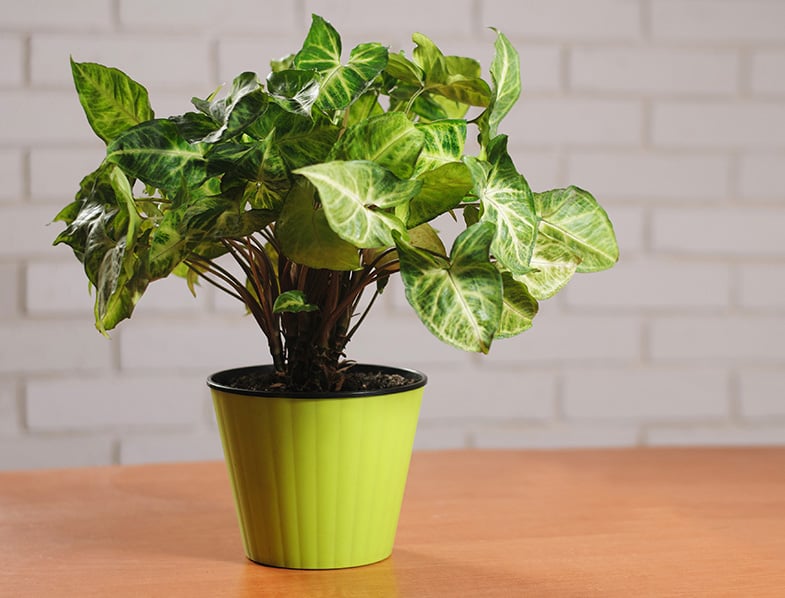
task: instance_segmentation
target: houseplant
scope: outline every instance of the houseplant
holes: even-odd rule
[[[145,88],[120,71],[92,63],[71,62],[75,86],[91,127],[108,146],[105,161],[83,179],[75,199],[54,218],[67,224],[54,242],[70,245],[95,290],[95,322],[104,334],[130,315],[150,282],[172,275],[181,276],[192,291],[200,279],[240,300],[267,339],[272,365],[217,373],[210,380],[244,533],[280,534],[269,529],[271,513],[256,516],[260,501],[243,497],[243,484],[276,496],[274,510],[284,512],[286,500],[313,494],[308,483],[292,482],[288,491],[269,477],[283,462],[260,463],[261,452],[278,452],[315,476],[332,467],[322,456],[317,462],[307,456],[342,441],[351,427],[365,434],[366,450],[378,450],[379,424],[319,411],[340,392],[373,395],[361,404],[385,404],[380,417],[395,421],[407,450],[383,449],[399,456],[401,479],[387,493],[394,516],[387,514],[383,545],[358,556],[325,557],[305,545],[303,521],[289,521],[300,535],[296,556],[273,556],[266,540],[245,539],[247,555],[254,560],[287,566],[316,567],[346,566],[385,558],[391,549],[424,377],[416,372],[354,365],[346,359],[346,346],[392,275],[400,273],[408,302],[428,329],[441,340],[463,350],[487,353],[493,340],[517,335],[530,327],[540,301],[557,293],[574,273],[604,270],[617,262],[618,252],[612,227],[605,212],[588,192],[575,187],[534,193],[514,165],[498,126],[520,95],[519,57],[507,38],[498,31],[488,83],[477,60],[444,54],[427,36],[416,34],[411,58],[376,43],[359,44],[342,63],[340,36],[328,22],[315,15],[301,50],[273,63],[265,82],[252,73],[240,73],[226,92],[193,99],[194,111],[168,118],[155,118]],[[463,224],[448,252],[432,222],[447,214]],[[331,524],[314,524],[315,544],[352,542]],[[249,446],[248,435],[263,443],[287,425],[289,448]],[[292,507],[323,522],[336,500],[328,506]],[[477,155],[465,155],[468,131],[477,131]],[[410,403],[413,415],[392,415],[400,403]],[[283,401],[279,407],[257,397],[272,394]],[[393,398],[379,399],[387,385]],[[348,400],[337,400],[338,409],[347,409]],[[310,449],[295,446],[305,436]],[[350,510],[363,511],[352,497]]]

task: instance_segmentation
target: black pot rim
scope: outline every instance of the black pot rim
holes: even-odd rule
[[[235,368],[219,371],[207,377],[207,385],[212,389],[231,394],[272,398],[312,399],[317,398],[349,398],[397,394],[423,387],[427,382],[427,375],[417,370],[392,366],[359,363],[352,365],[352,369],[368,372],[399,374],[412,380],[407,385],[378,389],[342,392],[322,392],[264,391],[233,387],[228,384],[227,379],[235,376],[262,370],[270,371],[273,365],[258,365]]]

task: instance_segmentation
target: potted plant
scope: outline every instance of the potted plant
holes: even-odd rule
[[[75,86],[90,125],[108,147],[104,161],[83,179],[75,199],[54,218],[67,226],[54,241],[71,246],[95,291],[95,325],[104,334],[129,316],[151,282],[172,275],[182,277],[193,293],[197,281],[207,282],[239,300],[267,339],[271,364],[218,372],[209,378],[247,554],[254,561],[286,567],[319,568],[352,566],[381,560],[391,553],[425,377],[417,371],[356,364],[347,359],[346,346],[392,275],[401,275],[408,302],[428,329],[441,340],[460,349],[487,353],[493,340],[517,335],[530,327],[540,301],[557,293],[575,273],[609,269],[619,258],[612,225],[591,194],[577,187],[534,193],[515,167],[497,127],[521,94],[518,55],[506,37],[498,31],[488,83],[477,60],[444,54],[426,35],[414,34],[412,58],[375,43],[359,44],[342,63],[340,36],[328,22],[315,15],[301,50],[271,64],[273,70],[263,82],[254,73],[240,73],[227,91],[192,100],[195,110],[179,116],[155,118],[145,88],[117,69],[71,61]],[[432,222],[447,214],[463,228],[448,251]],[[478,136],[477,155],[466,155],[465,142],[471,130]]]

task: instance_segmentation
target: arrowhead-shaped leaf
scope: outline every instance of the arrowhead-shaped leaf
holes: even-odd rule
[[[358,248],[339,237],[332,229],[327,221],[324,209],[315,207],[314,188],[301,180],[293,188],[289,194],[276,224],[275,234],[283,253],[294,262],[314,268],[320,268],[336,270],[354,270],[360,268]]]
[[[407,224],[410,228],[429,221],[446,212],[458,206],[472,188],[472,178],[467,166],[461,162],[449,162],[435,169],[424,172],[416,179],[423,184],[419,192],[408,205],[408,213]]]
[[[503,288],[503,309],[498,329],[494,338],[506,338],[515,336],[530,328],[538,311],[538,302],[529,292],[525,284],[517,281],[507,272],[502,274]]]
[[[481,221],[494,224],[495,230],[491,251],[505,269],[516,275],[523,274],[529,271],[532,252],[537,230],[537,217],[533,210],[531,190],[522,175],[518,173],[506,150],[507,136],[498,136],[492,140],[488,150],[488,161],[466,156],[464,160],[470,171],[474,184],[474,190],[479,199],[483,209]]]
[[[319,94],[319,79],[317,74],[311,71],[289,69],[271,73],[268,77],[267,82],[268,90],[272,98],[280,105],[290,112],[310,117],[312,107]]]
[[[489,250],[494,228],[488,224],[479,224],[464,231],[455,241],[449,260],[412,246],[398,238],[398,249],[401,273],[407,299],[428,329],[442,341],[464,350],[487,352],[498,327],[502,313],[503,295],[501,275],[495,266],[489,262]]]
[[[418,191],[421,185],[418,181],[400,180],[387,170],[374,162],[364,161],[335,161],[299,169],[295,173],[306,177],[318,190],[321,203],[330,226],[340,237],[359,248],[368,248],[393,245],[392,231],[396,231],[401,235],[405,235],[404,223],[385,209],[407,203]]]
[[[321,90],[315,104],[319,108],[323,110],[344,109],[363,92],[371,80],[377,76],[387,64],[388,52],[385,47],[377,43],[360,44],[351,51],[348,64],[344,66],[341,62],[342,46],[340,36],[330,23],[317,15],[313,15],[312,23],[301,50],[294,58],[294,64],[297,69],[317,71],[321,77]]]
[[[219,126],[216,130],[204,137],[201,141],[214,142],[230,138],[239,134],[259,117],[267,107],[269,99],[255,73],[245,72],[235,78],[231,89],[226,97],[215,99],[214,95],[205,100],[193,98],[192,102],[196,108],[212,119]]]
[[[169,120],[158,119],[145,122],[130,129],[119,135],[107,148],[107,161],[118,165],[129,175],[157,188],[175,192],[184,185],[189,188],[197,187],[206,179],[206,161],[197,147],[189,143],[180,135],[176,124]]]
[[[539,233],[562,244],[580,260],[576,272],[591,272],[603,270],[611,267],[618,261],[619,251],[612,225],[606,213],[590,193],[579,188],[572,186],[565,189],[558,189],[534,194],[534,203],[537,214],[540,218]]]
[[[490,70],[494,86],[493,101],[489,110],[488,124],[489,128],[489,138],[496,137],[499,123],[517,101],[521,93],[520,65],[518,53],[503,33],[497,31],[497,37],[495,43],[495,53]]]
[[[71,66],[74,83],[81,103],[90,125],[96,134],[108,144],[122,132],[133,126],[153,118],[154,114],[149,102],[147,90],[120,70],[93,63],[78,63],[71,60]]]
[[[571,252],[566,246],[544,235],[538,235],[531,262],[532,272],[514,277],[525,284],[533,297],[539,300],[543,300],[551,297],[560,291],[569,281],[575,272],[580,262],[576,255]]]
[[[367,160],[372,161],[384,167],[400,178],[405,179],[411,177],[414,170],[414,165],[423,146],[424,135],[402,112],[392,112],[373,117],[348,128],[335,146],[335,158],[341,160]]]

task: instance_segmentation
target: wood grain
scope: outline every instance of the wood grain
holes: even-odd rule
[[[709,596],[780,597],[785,595],[785,448],[767,449],[651,449],[591,451],[478,451],[424,452],[414,454],[394,555],[383,563],[355,569],[328,571],[289,571],[259,566],[244,560],[224,465],[218,462],[2,473],[0,481],[0,597],[233,596],[340,597],[545,596]]]

